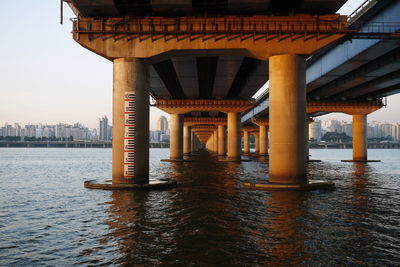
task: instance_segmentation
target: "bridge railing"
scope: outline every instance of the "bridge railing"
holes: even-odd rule
[[[150,36],[154,40],[161,38],[168,40],[172,38],[182,38],[196,36],[196,39],[199,35],[207,40],[213,37],[217,40],[227,38],[231,40],[238,38],[245,40],[252,38],[255,40],[265,39],[267,41],[279,38],[283,39],[290,38],[294,39],[303,38],[307,40],[314,38],[323,38],[323,35],[340,34],[348,35],[350,38],[365,39],[399,39],[400,22],[395,23],[381,22],[368,23],[367,25],[354,21],[349,27],[345,16],[336,15],[314,16],[308,16],[296,15],[298,16],[285,17],[265,16],[243,17],[230,16],[226,17],[216,18],[183,17],[173,18],[158,17],[148,18],[94,18],[80,17],[73,19],[74,28],[73,33],[76,34],[78,39],[81,34],[86,34],[90,40],[101,37],[118,39],[125,38],[132,40],[138,38],[139,40],[146,39]]]
[[[356,21],[365,13],[376,4],[379,2],[376,0],[366,0],[356,9],[348,16],[348,21],[349,25],[353,24]]]
[[[179,35],[210,34],[214,35],[221,34],[229,35],[240,34],[242,35],[247,34],[253,35],[264,34],[301,34],[334,33],[341,33],[346,31],[347,23],[346,16],[342,16],[334,14],[321,16],[297,15],[288,17],[270,16],[257,16],[249,17],[231,16],[214,18],[188,17],[167,18],[165,17],[140,18],[94,18],[80,17],[73,19],[74,28],[73,32],[77,34],[106,35],[170,35],[174,36]]]

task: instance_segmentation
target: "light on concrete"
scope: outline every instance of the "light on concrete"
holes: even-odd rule
[[[183,114],[170,114],[170,120],[171,124],[170,131],[170,159],[174,160],[179,159],[183,159]]]
[[[113,89],[113,129],[112,152],[112,183],[128,183],[143,184],[149,182],[149,83],[149,66],[143,59],[135,59],[119,58],[114,60]]]
[[[367,115],[353,115],[353,128],[352,132],[353,136],[353,160],[367,160]]]
[[[268,138],[268,129],[269,127],[264,125],[260,125],[259,128],[259,155],[263,156],[267,156],[268,154],[269,141]]]
[[[215,130],[213,133],[213,152],[218,153],[218,130]]]
[[[244,131],[243,134],[243,139],[244,147],[244,151],[243,149],[244,154],[248,154],[250,153],[249,138],[249,131]]]
[[[227,155],[228,153],[228,159],[234,159],[232,160],[240,159],[241,157],[241,132],[240,117],[240,113],[234,112],[229,112],[228,115],[228,150]]]
[[[195,134],[192,130],[191,132],[190,145],[190,153],[194,153],[196,150],[196,139],[195,141],[196,137]]]
[[[258,154],[259,154],[259,146],[260,148],[259,141],[259,134],[255,133],[257,134],[254,134],[255,142],[255,153]]]
[[[226,152],[226,130],[224,125],[218,125],[218,155],[221,156],[225,156]]]
[[[270,112],[269,116],[270,130],[270,152],[269,171],[270,177],[269,181],[273,183],[292,184],[306,184],[308,181],[306,175],[307,160],[306,155],[307,151],[306,146],[306,76],[305,72],[306,66],[304,56],[291,54],[270,56],[269,65],[270,89]]]
[[[191,151],[191,138],[192,134],[191,131],[191,127],[189,126],[184,126],[183,137],[184,140],[183,145],[183,154],[186,155],[190,155]]]

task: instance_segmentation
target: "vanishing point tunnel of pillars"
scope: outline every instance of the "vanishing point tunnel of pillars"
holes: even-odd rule
[[[123,35],[118,42],[113,38],[93,38],[93,29],[107,35],[108,29],[100,26],[104,24],[114,24],[116,18],[104,18],[100,23],[98,19],[89,17],[81,17],[73,21],[73,39],[84,47],[104,57],[114,61],[113,128],[113,158],[112,183],[132,183],[145,184],[149,182],[149,147],[148,143],[149,117],[149,66],[148,59],[157,62],[170,58],[173,51],[175,56],[197,56],[199,51],[206,52],[211,56],[218,56],[222,53],[236,55],[251,55],[260,60],[269,60],[270,97],[269,118],[270,140],[270,182],[300,184],[308,182],[305,172],[306,164],[306,124],[305,56],[311,54],[344,36],[344,33],[327,34],[325,38],[318,38],[318,34],[329,28],[345,29],[347,25],[347,17],[334,15],[334,20],[326,22],[325,28],[312,25],[319,25],[319,16],[303,14],[278,17],[286,21],[301,22],[308,31],[307,37],[291,38],[274,38],[256,42],[255,38],[228,38],[221,40],[214,38],[185,38],[193,35],[204,36],[200,33],[187,34],[183,28],[172,38],[143,38],[129,39],[129,34]],[[240,113],[254,105],[250,100],[244,100],[242,105],[230,105],[228,100],[211,100],[219,103],[211,105],[216,109],[198,108],[190,111],[180,110],[169,110],[168,113],[173,114],[171,118],[171,157],[178,158],[183,156],[184,149],[183,138],[183,121],[182,114],[193,111],[220,111],[226,113],[228,118],[227,150],[228,158],[237,159],[241,157],[241,146]],[[266,25],[275,25],[277,16],[256,16]],[[267,153],[262,150],[264,139],[262,129],[260,127],[260,153]],[[124,22],[130,25],[136,25],[136,18],[123,18]],[[159,21],[168,22],[170,18],[159,17]],[[210,19],[205,21],[208,26],[216,21]],[[156,102],[163,102],[161,98]]]
[[[269,123],[253,122],[259,126],[259,135],[256,135],[256,143],[259,143],[259,154],[268,155],[268,126],[270,130],[270,158],[269,181],[275,183],[303,184],[307,183],[306,170],[306,162],[308,154],[307,143],[305,72],[305,60],[303,56],[297,55],[278,55],[270,57],[270,104]],[[113,151],[112,150],[113,168],[112,173],[113,183],[149,183],[149,147],[148,143],[149,107],[149,65],[144,59],[119,58],[114,60]],[[183,114],[171,113],[171,142],[170,155],[171,159],[178,159],[192,152],[195,146],[200,147],[189,125],[184,127]],[[241,157],[241,135],[240,112],[226,112],[228,130],[227,150],[228,158],[237,159]],[[367,160],[366,133],[366,112],[362,114],[353,114],[353,160]],[[225,155],[225,128],[222,124],[212,131],[213,141],[212,149],[221,155]],[[249,151],[248,142],[245,141],[245,152]],[[244,131],[245,139],[248,139],[248,131]]]

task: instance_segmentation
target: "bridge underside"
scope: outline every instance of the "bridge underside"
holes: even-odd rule
[[[309,182],[306,173],[307,152],[306,145],[307,98],[306,81],[306,58],[346,35],[347,18],[333,13],[346,1],[340,0],[321,1],[315,0],[293,1],[260,0],[242,1],[235,0],[219,1],[171,1],[155,0],[151,1],[105,0],[96,1],[82,0],[68,1],[78,16],[73,25],[73,38],[84,47],[114,62],[113,147],[113,184],[145,184],[149,182],[148,161],[148,147],[149,93],[156,101],[156,105],[171,114],[171,137],[170,160],[184,162],[184,156],[199,148],[200,144],[222,156],[227,152],[228,160],[241,161],[241,113],[255,105],[251,97],[270,79],[271,114],[269,123],[258,122],[257,127],[244,127],[245,153],[249,152],[249,136],[252,132],[258,139],[260,155],[268,155],[268,143],[270,144],[270,164],[269,181],[281,185],[286,184],[308,186]],[[199,118],[211,119],[206,124]],[[272,133],[268,142],[268,127]],[[306,15],[294,15],[299,13],[309,13]]]
[[[192,15],[202,15],[206,13],[210,16],[233,15],[257,15],[274,14],[285,15],[297,13],[318,14],[328,14],[335,13],[347,0],[333,0],[325,1],[321,5],[321,1],[315,0],[291,1],[267,0],[251,0],[247,1],[235,0],[209,1],[199,0],[175,0],[170,1],[156,0],[102,0],[98,1],[86,0],[70,0],[70,5],[77,15],[92,17],[113,17],[136,16],[169,16]]]

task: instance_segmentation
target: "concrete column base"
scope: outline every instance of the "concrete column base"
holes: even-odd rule
[[[223,157],[225,158],[219,158],[218,161],[225,162],[247,162],[252,160],[248,158],[227,158]]]
[[[309,159],[306,161],[311,162],[321,162],[321,160],[315,159]]]
[[[363,163],[372,162],[381,162],[381,160],[341,160],[341,162],[359,162]]]
[[[162,159],[159,161],[166,162],[191,162],[194,160],[188,159],[184,159],[180,158],[182,159]]]
[[[112,180],[90,180],[84,182],[84,187],[89,189],[110,190],[125,190],[129,191],[136,190],[158,190],[172,188],[177,186],[177,182],[172,180],[151,180],[150,178],[149,183],[138,184],[128,183],[112,183]]]
[[[333,182],[329,182],[317,180],[309,180],[308,183],[304,184],[294,184],[272,183],[246,183],[248,182],[241,183],[242,185],[243,186],[251,189],[269,191],[298,191],[321,190],[331,190],[335,187]]]
[[[253,157],[268,157],[268,153],[267,155],[262,155],[257,152],[253,152],[255,153],[250,153],[250,156]]]

